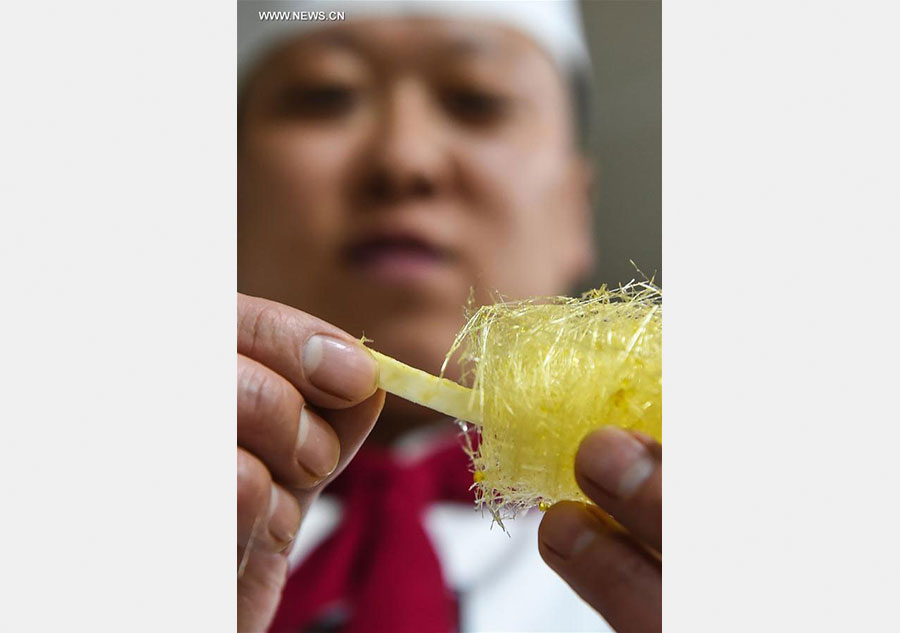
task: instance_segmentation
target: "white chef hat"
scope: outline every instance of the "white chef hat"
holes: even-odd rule
[[[332,11],[342,11],[346,20],[382,17],[430,17],[483,20],[513,27],[528,36],[550,56],[566,79],[572,96],[572,112],[578,144],[583,151],[591,151],[591,112],[594,102],[590,60],[577,0],[262,0],[238,0],[238,91],[242,89],[255,67],[272,50],[302,33],[337,23],[327,19],[302,19],[301,12],[324,13],[327,18]],[[260,16],[272,11],[279,12],[282,19],[266,19]],[[284,20],[285,12],[289,12],[289,18]]]
[[[238,81],[241,86],[256,64],[275,47],[301,33],[336,23],[325,19],[299,19],[300,12],[324,12],[326,16],[333,11],[343,12],[346,20],[379,17],[439,17],[461,19],[479,19],[503,24],[517,29],[527,35],[546,51],[565,74],[583,74],[590,64],[577,1],[571,0],[363,0],[352,1],[330,0],[239,0],[238,5]],[[281,12],[281,19],[272,19],[270,12]]]

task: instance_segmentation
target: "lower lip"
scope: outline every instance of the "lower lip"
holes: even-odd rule
[[[443,259],[425,254],[405,252],[384,252],[366,258],[362,261],[354,262],[354,267],[361,272],[368,278],[380,282],[397,283],[425,281],[446,267],[446,263]]]

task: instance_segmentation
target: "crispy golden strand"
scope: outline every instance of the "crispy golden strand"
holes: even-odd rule
[[[381,369],[380,386],[390,392],[459,419],[479,424],[481,437],[477,451],[467,447],[473,462],[476,500],[501,523],[523,509],[538,506],[545,508],[560,500],[588,501],[574,479],[574,458],[580,441],[592,430],[609,425],[641,431],[657,439],[661,439],[662,292],[650,282],[633,282],[612,291],[603,287],[576,298],[561,297],[497,303],[472,310],[448,353],[443,367],[459,351],[469,389],[442,378],[434,377],[376,353]]]

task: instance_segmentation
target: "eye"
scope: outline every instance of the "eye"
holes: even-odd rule
[[[353,87],[340,84],[320,84],[316,85],[296,85],[286,88],[281,95],[279,101],[279,111],[286,116],[308,119],[324,119],[337,118],[345,115],[352,111],[358,100],[358,93]]]
[[[482,90],[465,88],[458,88],[446,91],[442,99],[445,109],[453,116],[464,123],[472,125],[491,125],[499,122],[507,116],[510,109],[510,101],[507,97],[494,93]]]

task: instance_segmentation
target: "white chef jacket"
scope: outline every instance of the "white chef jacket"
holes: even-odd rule
[[[514,520],[504,521],[508,534],[492,523],[491,515],[460,503],[435,503],[426,511],[424,523],[441,564],[445,580],[459,598],[461,632],[481,633],[492,632],[557,632],[612,631],[607,623],[543,562],[538,550],[537,530],[542,514],[536,509],[521,513]],[[324,495],[314,503],[304,521],[290,555],[291,568],[295,569],[315,547],[329,536],[339,523],[341,516],[340,501]],[[435,429],[426,429],[405,437],[396,448],[396,452],[407,458],[427,449],[435,434]],[[446,425],[441,425],[441,436],[446,430]]]

